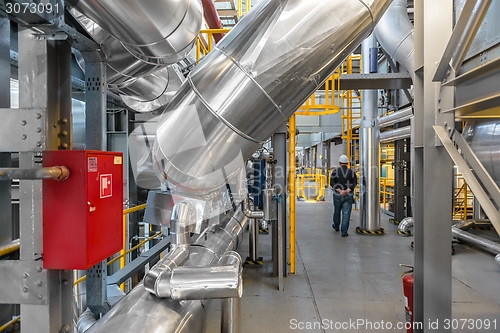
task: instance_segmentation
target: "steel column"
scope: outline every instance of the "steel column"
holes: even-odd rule
[[[67,138],[71,138],[70,116],[71,112],[71,48],[66,42],[37,40],[33,35],[33,31],[20,27],[19,34],[19,84],[20,108],[32,108],[45,109],[47,124],[41,131],[46,131],[46,140],[38,144],[38,149],[64,149]],[[71,331],[73,326],[72,301],[72,275],[70,271],[42,270],[42,253],[42,181],[21,180],[20,185],[20,221],[21,261],[31,263],[36,271],[44,275],[47,280],[48,297],[43,305],[21,305],[21,314],[23,331],[30,332],[50,333],[58,332],[65,326]],[[20,168],[28,168],[39,166],[39,158],[36,152],[20,153]]]
[[[379,167],[380,163],[379,148],[380,129],[378,123],[378,101],[377,90],[364,90],[362,94],[362,119],[360,125],[360,195],[360,229],[370,231],[380,231],[380,196]],[[363,73],[370,73],[370,49],[376,44],[376,40],[373,34],[362,42],[362,49]]]
[[[10,108],[10,77],[11,73],[10,56],[10,20],[7,18],[0,18],[0,108]],[[0,243],[11,241],[13,228],[12,223],[11,194],[11,180],[0,181],[0,206],[5,208],[0,210]],[[0,324],[3,324],[12,319],[12,305],[0,305]],[[0,167],[11,167],[11,153],[7,152],[0,152]]]
[[[453,115],[449,118],[443,116],[440,111],[453,103],[453,94],[448,91],[440,90],[441,84],[432,82],[436,66],[441,58],[452,30],[453,0],[436,1],[426,0],[415,2],[415,61],[416,65],[415,88],[414,150],[415,184],[414,230],[415,234],[415,281],[414,292],[415,296],[414,311],[414,321],[424,323],[424,327],[415,332],[434,332],[426,323],[437,320],[442,324],[444,320],[451,318],[452,299],[451,286],[451,246],[452,186],[453,164],[445,149],[438,144],[434,131],[432,126],[448,124],[452,126],[454,119]],[[439,332],[451,332],[440,325]]]
[[[282,195],[283,199],[283,204],[278,209],[282,209],[281,213],[283,217],[282,231],[280,236],[284,255],[282,263],[282,272],[285,277],[288,271],[288,268],[286,255],[288,247],[288,236],[287,238],[288,225],[286,217],[287,213],[286,197],[287,193],[287,171],[286,173],[287,159],[286,128],[283,129],[274,134],[272,138],[272,145],[276,164],[273,164],[273,184],[277,195]],[[275,276],[278,276],[279,269],[278,260],[279,256],[278,253],[278,244],[279,240],[278,236],[277,219],[273,223],[273,247],[272,245],[273,253],[273,264],[274,268],[273,271]]]

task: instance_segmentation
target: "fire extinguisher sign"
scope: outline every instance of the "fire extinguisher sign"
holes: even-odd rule
[[[112,175],[110,174],[102,174],[104,175],[100,175],[100,198],[104,198],[111,197],[112,195]]]

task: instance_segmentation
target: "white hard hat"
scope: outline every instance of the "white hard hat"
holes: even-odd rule
[[[339,163],[346,164],[348,164],[348,157],[345,155],[341,155],[339,159]]]

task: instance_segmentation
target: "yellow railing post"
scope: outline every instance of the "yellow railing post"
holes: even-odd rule
[[[295,210],[296,206],[295,189],[295,175],[296,169],[295,160],[296,122],[296,118],[295,114],[290,117],[289,122],[289,182],[290,190],[289,201],[290,231],[290,273],[295,275],[296,271],[296,253],[295,249],[296,237],[296,221]]]

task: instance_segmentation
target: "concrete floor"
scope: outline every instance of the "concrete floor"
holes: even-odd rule
[[[405,321],[404,302],[400,273],[404,271],[398,264],[413,264],[413,254],[410,244],[414,237],[401,237],[396,234],[397,227],[389,222],[389,217],[382,213],[382,226],[387,233],[383,236],[366,236],[356,234],[355,229],[359,224],[358,212],[353,210],[349,235],[345,239],[332,229],[332,208],[331,195],[327,195],[327,201],[314,203],[297,202],[297,273],[284,279],[285,291],[277,292],[277,278],[272,278],[271,245],[271,235],[260,235],[260,255],[264,257],[264,266],[260,268],[244,268],[244,293],[241,303],[241,333],[268,332],[280,333],[293,331],[314,332],[406,332],[396,328],[397,324]],[[496,266],[492,256],[461,244],[455,245],[456,253],[452,258],[453,264],[453,317],[457,319],[483,319],[496,320],[497,329],[459,329],[452,332],[500,332],[500,267]],[[220,332],[220,302],[215,300],[209,308],[209,324],[207,332]],[[244,259],[248,256],[248,241],[238,250]]]

